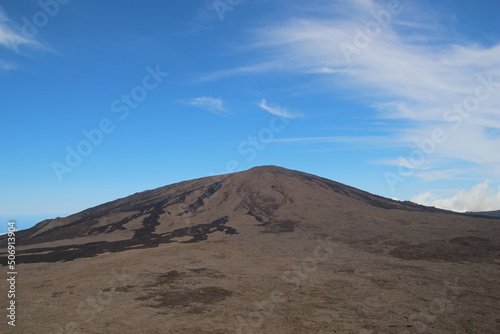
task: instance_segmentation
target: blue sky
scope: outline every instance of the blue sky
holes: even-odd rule
[[[462,0],[425,1],[393,0],[317,1],[229,0],[165,1],[29,0],[0,2],[0,216],[1,220],[17,219],[22,229],[44,218],[67,215],[104,202],[178,181],[272,164],[316,174],[387,197],[414,201],[460,211],[500,209],[500,24],[498,18],[500,3],[495,0],[475,2]]]

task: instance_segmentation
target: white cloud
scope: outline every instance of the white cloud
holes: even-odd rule
[[[0,23],[8,22],[9,20],[9,19],[5,13],[5,12],[1,6],[0,7]]]
[[[327,67],[325,67],[327,66],[316,69],[313,69],[309,72],[307,73],[326,74],[337,74],[348,73],[348,70],[346,69],[338,69]]]
[[[393,144],[391,140],[382,136],[373,136],[366,135],[362,136],[340,136],[318,137],[304,137],[286,138],[274,139],[273,142],[280,143],[296,143],[298,142],[315,144],[320,143],[342,143],[348,145],[352,148],[373,148],[373,146],[379,146],[383,145],[388,147]]]
[[[445,198],[441,198],[437,195],[430,192],[419,193],[410,200],[416,203],[429,206],[433,206],[444,209],[461,212],[472,211],[489,211],[500,210],[500,187],[496,190],[492,187],[489,186],[489,181],[487,180],[468,190],[460,190],[450,197]]]
[[[201,109],[209,111],[217,115],[221,116],[225,115],[229,112],[226,108],[226,102],[219,98],[207,97],[200,97],[196,98],[192,98],[185,103],[197,107]]]
[[[23,36],[23,34],[19,32],[15,25],[10,23],[10,21],[7,15],[4,11],[0,5],[0,46],[12,52],[19,53],[19,48],[22,46],[26,46],[31,48],[44,49],[48,49],[40,43],[33,39]],[[0,59],[0,70],[10,71],[18,68],[17,64],[11,61]]]
[[[24,37],[22,34],[16,32],[5,24],[0,22],[0,45],[12,51],[18,52],[18,47],[22,45],[33,46],[40,46],[35,40]]]
[[[436,146],[431,157],[426,157],[427,169],[450,169],[450,161],[460,161],[484,167],[483,172],[499,170],[500,154],[492,154],[500,145],[500,44],[483,46],[474,41],[461,40],[444,27],[437,24],[438,19],[427,11],[419,9],[420,4],[404,1],[400,13],[392,13],[386,24],[380,24],[370,13],[387,11],[387,2],[378,2],[370,0],[359,0],[352,2],[333,1],[314,8],[314,1],[304,14],[288,20],[275,21],[254,30],[254,40],[242,49],[260,52],[254,63],[214,73],[210,79],[217,79],[234,75],[249,75],[269,73],[317,74],[317,83],[338,94],[339,90],[345,95],[366,103],[366,107],[378,118],[398,120],[407,125],[405,131],[394,141],[409,152],[417,147],[414,142],[426,140],[435,128],[443,128],[447,139]],[[464,116],[453,110],[455,105],[464,106],[467,101],[475,103],[478,91],[485,97]],[[274,114],[284,114],[279,108],[269,108],[265,102],[260,106]],[[499,174],[489,173],[486,177],[500,180]],[[339,12],[326,20],[324,13]],[[351,54],[341,47],[347,45],[353,50]],[[375,29],[376,33],[366,34],[367,29]]]
[[[0,59],[0,70],[5,70],[7,71],[14,70],[18,67],[15,63],[11,62],[6,62]]]
[[[257,105],[262,109],[267,111],[272,114],[278,116],[292,119],[295,118],[303,116],[301,114],[288,111],[285,107],[282,107],[276,104],[270,105],[267,103],[266,99],[261,99],[260,103]]]
[[[279,70],[283,67],[280,61],[273,60],[261,63],[243,66],[231,69],[223,70],[201,76],[195,80],[197,84],[230,77],[244,75],[250,75],[264,73],[266,72]]]

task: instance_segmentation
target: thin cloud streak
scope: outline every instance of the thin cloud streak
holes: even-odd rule
[[[315,143],[325,142],[346,143],[350,143],[372,145],[377,145],[384,144],[388,146],[391,145],[391,141],[385,137],[379,136],[330,136],[326,137],[315,137],[293,138],[286,138],[274,139],[273,142],[282,143],[298,142]]]
[[[34,49],[49,50],[49,48],[40,43],[34,39],[25,37],[19,32],[17,30],[14,25],[9,23],[10,19],[4,11],[0,5],[0,46],[12,52],[19,54],[20,50],[19,49],[24,46]],[[18,64],[12,61],[7,61],[0,58],[0,70],[7,71],[15,70],[19,68]]]
[[[29,39],[18,33],[17,33],[6,25],[0,22],[0,45],[9,50],[14,51],[17,53],[20,45],[25,45],[33,47],[40,47],[40,44],[34,40]]]
[[[289,111],[285,108],[275,104],[271,105],[268,104],[266,99],[261,99],[260,103],[258,105],[259,107],[273,115],[291,119],[302,117],[302,115],[298,113],[291,112]]]
[[[277,60],[273,60],[255,64],[243,66],[231,69],[223,70],[207,74],[202,75],[195,79],[195,83],[198,84],[217,80],[236,76],[245,75],[254,75],[268,72],[278,70],[283,68],[281,61]]]
[[[10,62],[6,62],[0,59],[0,70],[2,70],[9,71],[14,70],[18,68],[17,64]]]
[[[225,106],[226,102],[220,98],[206,97],[196,97],[198,98],[193,98],[185,102],[186,104],[194,106],[201,109],[209,111],[219,116],[225,116],[228,112]]]

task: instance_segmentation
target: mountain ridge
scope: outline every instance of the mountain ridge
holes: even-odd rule
[[[160,244],[174,242],[188,243],[204,241],[214,234],[235,235],[256,226],[261,233],[284,233],[297,231],[307,232],[309,228],[330,229],[335,223],[344,226],[345,222],[335,222],[340,217],[357,217],[361,222],[394,210],[393,215],[419,214],[462,215],[458,213],[420,205],[410,202],[401,202],[386,198],[315,175],[275,166],[258,166],[245,171],[184,181],[141,192],[92,207],[67,217],[43,221],[31,228],[17,233],[19,244],[27,248],[19,254],[20,260],[28,262],[57,261],[92,256],[110,251],[115,252],[138,248],[156,247]]]
[[[217,185],[221,182],[234,175],[241,173],[249,173],[261,170],[280,172],[286,171],[294,173],[306,179],[320,179],[326,183],[334,184],[337,186],[335,191],[343,191],[340,189],[347,189],[355,193],[360,197],[366,199],[372,196],[375,200],[371,200],[371,205],[389,209],[391,208],[395,209],[410,210],[412,209],[425,211],[442,212],[447,211],[431,207],[428,207],[407,201],[401,202],[380,196],[321,177],[311,174],[283,168],[271,165],[254,167],[245,171],[205,177],[182,181],[152,189],[143,191],[94,206],[83,210],[79,212],[63,218],[59,217],[42,221],[34,226],[38,233],[47,225],[51,223],[56,227],[63,226],[56,224],[65,218],[77,216],[82,217],[93,215],[102,211],[118,210],[123,207],[127,207],[127,211],[134,211],[134,206],[144,205],[172,189],[191,183],[195,184],[207,180],[214,180],[213,185]],[[353,197],[347,193],[344,191],[345,196]],[[384,206],[383,202],[386,202]]]

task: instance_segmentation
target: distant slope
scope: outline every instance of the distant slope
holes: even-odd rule
[[[466,212],[466,214],[473,215],[485,216],[492,217],[499,217],[500,219],[500,210],[495,210],[497,211],[492,211],[474,212]]]

